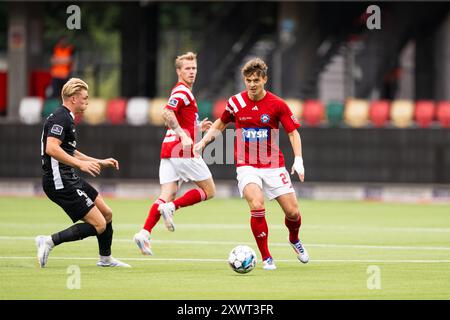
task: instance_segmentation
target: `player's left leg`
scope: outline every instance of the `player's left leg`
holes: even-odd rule
[[[99,254],[100,258],[97,264],[98,266],[107,267],[113,266],[114,267],[130,267],[129,265],[120,261],[116,259],[111,256],[111,249],[113,236],[112,217],[112,210],[105,202],[102,196],[98,195],[95,200],[94,203],[101,213],[105,219],[106,223],[106,227],[104,232],[97,235],[97,237],[99,248]]]
[[[173,216],[175,211],[181,208],[194,205],[200,202],[205,201],[213,197],[215,193],[215,185],[212,178],[207,178],[209,179],[198,181],[193,181],[199,188],[191,189],[187,191],[180,197],[172,201],[160,204],[158,208],[159,211],[164,220],[166,227],[169,231],[174,231],[175,229],[173,221]]]
[[[150,235],[154,227],[160,219],[161,215],[158,209],[161,204],[169,202],[174,200],[178,189],[178,181],[169,182],[161,184],[161,189],[160,194],[156,201],[152,205],[149,210],[147,218],[142,229],[148,232]]]
[[[309,261],[309,257],[308,253],[306,249],[302,244],[299,238],[299,232],[301,225],[301,215],[299,210],[298,205],[297,199],[294,192],[290,192],[276,197],[277,202],[279,203],[285,215],[285,224],[289,231],[289,241],[291,245],[295,251],[299,260],[303,263],[307,263]]]
[[[176,210],[180,208],[190,206],[200,202],[208,200],[215,196],[215,185],[213,180],[214,179],[210,178],[205,180],[199,181],[192,181],[200,188],[191,189],[187,191],[184,195],[174,200],[173,203]]]
[[[194,182],[197,186],[203,190],[206,196],[206,200],[208,200],[214,197],[215,195],[216,189],[215,184],[212,178],[210,178],[205,180],[199,181],[194,181]]]
[[[270,253],[268,246],[268,239],[269,231],[265,215],[264,194],[260,186],[256,183],[251,182],[245,185],[243,192],[243,197],[247,200],[251,213],[250,223],[251,229],[261,255],[263,262],[263,269],[268,270],[275,270],[276,266]]]
[[[194,182],[198,187],[187,191],[180,197],[170,202],[164,203],[159,206],[159,210],[165,221],[166,226],[170,231],[174,231],[172,217],[175,211],[176,210],[185,207],[193,205],[211,198],[215,195],[215,185],[210,170],[202,159],[192,158],[182,159],[173,158],[169,160],[177,170],[177,174],[180,176],[181,180]]]
[[[159,206],[169,201],[171,201],[175,198],[178,188],[178,181],[170,181],[172,182],[161,183],[161,189],[160,194],[156,201],[152,204],[149,211],[143,227],[139,232],[134,235],[133,239],[136,244],[143,255],[153,255],[151,248],[151,233],[154,227],[160,219],[161,215],[159,210]],[[165,224],[170,222],[165,220]],[[174,230],[173,222],[172,227]]]

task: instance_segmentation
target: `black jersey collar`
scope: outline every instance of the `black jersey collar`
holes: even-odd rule
[[[66,106],[62,105],[70,114],[73,119],[75,119],[75,116],[74,115]]]

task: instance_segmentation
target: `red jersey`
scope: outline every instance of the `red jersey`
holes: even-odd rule
[[[198,109],[196,101],[190,89],[184,83],[178,82],[171,91],[171,95],[165,107],[174,111],[178,122],[180,126],[194,142],[197,133],[198,121]],[[161,158],[190,158],[194,157],[191,146],[191,151],[183,150],[180,138],[176,134],[173,130],[169,128],[166,133],[165,137],[162,144],[161,153]]]
[[[279,136],[279,123],[281,122],[287,134],[300,127],[300,125],[288,106],[282,99],[267,91],[265,97],[258,101],[253,101],[248,97],[248,93],[245,91],[230,97],[221,118],[222,122],[227,123],[234,121],[236,125],[236,132],[234,150],[235,160],[236,166],[251,166],[259,168],[273,168],[284,167],[284,157],[279,148],[278,142]]]

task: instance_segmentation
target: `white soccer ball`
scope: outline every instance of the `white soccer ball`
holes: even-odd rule
[[[255,268],[257,262],[257,258],[256,254],[254,250],[248,246],[244,245],[239,245],[232,249],[228,257],[228,262],[230,266],[235,272],[240,273],[248,273]]]

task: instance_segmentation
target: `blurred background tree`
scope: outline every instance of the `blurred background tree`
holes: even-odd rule
[[[47,67],[50,67],[50,57],[52,53],[53,47],[60,37],[64,35],[68,37],[69,41],[75,46],[75,62],[73,75],[81,77],[88,82],[93,96],[100,96],[104,98],[112,98],[120,95],[119,88],[121,55],[120,49],[121,43],[119,26],[120,10],[120,6],[116,3],[111,3],[107,5],[103,3],[92,3],[84,2],[76,4],[81,8],[81,30],[69,30],[66,26],[66,21],[69,15],[65,12],[70,3],[57,3],[51,2],[45,4],[45,9],[43,42],[45,57],[43,57]]]

